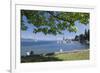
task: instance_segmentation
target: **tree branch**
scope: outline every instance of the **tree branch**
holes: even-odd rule
[[[66,19],[62,18],[59,17],[48,11],[48,13],[54,17],[55,18],[60,19],[58,20],[68,21]]]

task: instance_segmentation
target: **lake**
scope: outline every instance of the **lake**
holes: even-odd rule
[[[45,54],[55,52],[59,52],[60,48],[61,49],[64,51],[70,51],[77,50],[88,49],[89,47],[89,46],[84,44],[84,45],[78,42],[74,41],[70,42],[72,43],[64,43],[66,44],[61,43],[63,44],[59,43],[61,44],[57,43],[57,41],[41,41],[27,40],[21,40],[21,56],[26,55],[26,52],[34,51],[34,54]]]

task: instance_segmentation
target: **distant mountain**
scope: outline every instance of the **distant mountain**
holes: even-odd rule
[[[39,40],[35,39],[25,38],[21,38],[21,41],[36,41],[34,42],[39,41],[61,41],[59,40],[43,40],[45,39],[41,40],[43,39],[37,39]]]
[[[34,39],[29,39],[21,38],[21,41],[34,41]]]

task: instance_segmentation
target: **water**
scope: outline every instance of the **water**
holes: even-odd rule
[[[67,43],[65,44],[58,44],[57,41],[38,41],[28,40],[26,41],[21,41],[21,55],[26,55],[26,52],[34,51],[34,54],[43,54],[55,52],[59,52],[60,49],[64,50],[62,51],[67,51],[80,50],[89,48],[89,46],[88,45],[84,45],[78,42]]]

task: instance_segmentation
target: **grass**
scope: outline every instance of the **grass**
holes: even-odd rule
[[[79,51],[73,52],[61,53],[49,56],[33,55],[34,56],[22,56],[21,59],[21,63],[35,62],[41,62],[54,61],[67,61],[71,60],[69,61],[74,60],[89,60],[89,50],[84,50],[86,51]]]
[[[70,60],[88,60],[89,58],[89,50],[85,51],[76,52],[68,53],[58,54],[53,57],[55,57],[59,59],[62,59],[63,61]]]

